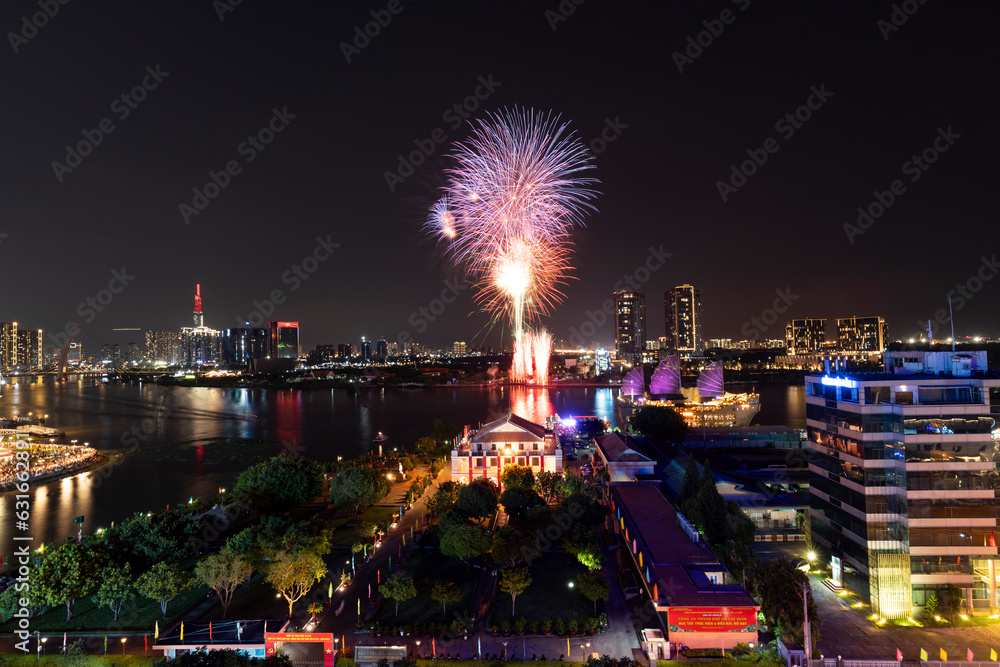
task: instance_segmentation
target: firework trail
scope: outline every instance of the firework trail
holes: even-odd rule
[[[509,321],[515,338],[515,358],[512,376],[523,381],[531,372],[532,360],[538,370],[540,356],[531,352],[537,345],[546,358],[545,371],[534,375],[547,376],[547,354],[552,339],[536,342],[534,336],[525,337],[526,325],[549,313],[564,298],[561,289],[573,268],[571,263],[572,231],[594,207],[596,179],[584,175],[593,165],[593,157],[558,115],[517,108],[499,111],[473,123],[471,138],[457,144],[452,154],[454,166],[446,171],[448,182],[443,197],[432,207],[427,227],[449,242],[448,250],[454,262],[466,267],[477,283],[476,302],[496,318]]]

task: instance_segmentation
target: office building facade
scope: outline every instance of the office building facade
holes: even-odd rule
[[[702,290],[686,284],[665,292],[665,321],[668,352],[689,356],[701,354],[704,350],[702,331]]]
[[[270,344],[270,358],[298,359],[300,353],[299,344],[299,322],[284,322],[274,321],[269,324],[271,341]]]
[[[618,360],[631,366],[642,363],[642,356],[645,351],[646,331],[645,298],[643,293],[627,291],[614,292],[616,348]]]
[[[988,372],[986,352],[887,352],[883,354],[885,373],[815,373],[805,377],[810,479],[810,529],[815,544],[829,550],[834,583],[842,583],[869,599],[873,613],[888,619],[908,618],[934,594],[941,602],[958,597],[968,614],[972,610],[988,612],[997,609],[997,523],[1000,513],[997,442],[992,432],[1000,403],[1000,376]]]
[[[791,320],[790,324],[786,326],[785,336],[786,340],[786,347],[789,355],[802,354],[818,351],[823,348],[826,338],[826,319],[801,318]]]
[[[237,327],[224,330],[221,335],[221,351],[220,356],[222,364],[228,367],[248,367],[252,359],[265,359],[270,356],[271,344],[271,333],[269,329],[249,327]]]
[[[880,317],[853,317],[849,318],[837,319],[837,340],[839,349],[848,352],[868,352],[874,354],[882,354],[888,344],[888,328],[884,319]]]

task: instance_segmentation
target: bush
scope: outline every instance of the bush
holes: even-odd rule
[[[554,630],[557,634],[561,635],[565,633],[566,629],[565,622],[560,618],[556,618],[554,625]]]
[[[574,633],[578,631],[579,625],[576,619],[570,619],[566,625],[568,632]]]
[[[688,658],[721,658],[723,657],[721,649],[690,649],[688,648],[683,650],[683,655]]]
[[[500,627],[505,634],[510,632],[512,624],[510,619],[506,619],[501,622]]]
[[[515,629],[519,632],[524,632],[527,624],[527,620],[523,617],[520,616],[513,619],[513,625]]]
[[[539,629],[539,623],[536,619],[528,622],[527,627],[528,631],[533,634],[537,634]]]
[[[553,623],[551,619],[546,618],[541,621],[541,628],[544,633],[548,633],[551,632]]]

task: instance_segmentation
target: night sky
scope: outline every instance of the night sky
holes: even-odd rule
[[[688,3],[548,2],[262,2],[71,2],[11,0],[0,11],[4,149],[0,155],[1,320],[54,331],[77,321],[90,344],[136,340],[112,328],[176,329],[190,325],[195,283],[201,283],[207,327],[232,327],[279,289],[284,300],[267,319],[300,320],[303,346],[401,336],[436,346],[460,339],[495,344],[510,332],[478,311],[467,288],[432,321],[419,314],[463,280],[420,227],[441,186],[450,144],[468,133],[453,107],[468,99],[476,114],[513,104],[559,112],[595,151],[601,197],[576,239],[576,273],[557,312],[545,322],[559,339],[594,330],[585,342],[614,340],[601,308],[620,279],[633,275],[646,293],[649,336],[663,336],[663,290],[688,282],[703,288],[705,338],[782,337],[787,318],[883,315],[893,337],[908,337],[955,292],[957,334],[1000,336],[996,192],[1000,142],[997,118],[997,5],[985,2],[765,3],[753,0]],[[385,174],[434,134],[447,137],[412,174],[390,189]],[[229,162],[238,170],[197,215],[180,211]],[[749,152],[767,158],[738,188],[719,191]],[[128,284],[98,313],[85,306],[124,268]],[[291,272],[320,245],[317,238],[340,244],[302,280]],[[890,205],[863,230],[857,209],[878,203],[875,192]],[[769,326],[752,324],[782,297],[792,305]],[[101,142],[77,162],[66,150],[86,141],[84,131]],[[22,25],[48,3],[59,10],[39,28]],[[270,124],[279,129],[260,150],[245,141]],[[387,24],[356,48],[357,28],[375,33],[373,10]],[[638,270],[660,252],[672,255],[650,274]],[[141,103],[120,98],[145,82]],[[905,164],[928,149],[934,164]]]

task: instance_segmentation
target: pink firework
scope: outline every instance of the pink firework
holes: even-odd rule
[[[449,251],[456,263],[465,266],[477,281],[477,302],[496,316],[510,321],[516,341],[521,339],[525,323],[550,312],[563,298],[560,288],[569,277],[573,227],[581,224],[598,193],[592,187],[598,181],[584,174],[593,167],[593,157],[558,115],[525,109],[499,111],[473,123],[471,138],[456,145],[452,155],[455,165],[447,171],[448,181],[443,198],[433,207],[427,227],[449,240]]]

